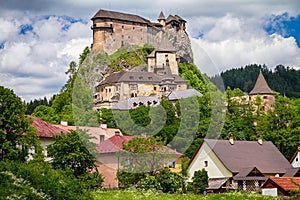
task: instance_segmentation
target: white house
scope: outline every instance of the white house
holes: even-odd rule
[[[256,191],[269,176],[281,176],[285,174],[287,169],[291,168],[289,161],[282,155],[272,142],[252,141],[234,141],[233,139],[227,140],[221,140],[205,139],[192,158],[188,167],[188,172],[189,176],[188,181],[191,181],[195,171],[204,169],[208,172],[209,182],[208,190],[217,191],[228,189],[236,189],[238,188],[243,190]]]

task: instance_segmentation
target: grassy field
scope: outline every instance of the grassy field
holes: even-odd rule
[[[217,194],[203,195],[181,194],[169,194],[157,193],[149,191],[144,191],[144,192],[136,190],[128,190],[124,191],[120,190],[116,190],[108,191],[100,190],[98,191],[93,193],[95,200],[123,200],[121,199],[130,200],[166,200],[203,200],[201,199],[210,200],[279,200],[279,198],[263,196],[255,194],[246,193],[242,193],[236,192],[237,193]]]

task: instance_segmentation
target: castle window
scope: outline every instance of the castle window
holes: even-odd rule
[[[124,29],[124,25],[122,25],[122,29]]]
[[[135,78],[133,76],[129,76],[129,79],[132,80]]]
[[[130,36],[127,37],[130,38]]]
[[[110,28],[113,28],[113,26],[114,25],[110,24]]]
[[[123,40],[124,36],[124,35],[121,36]]]
[[[141,76],[140,75],[139,80],[143,80],[143,77]]]
[[[153,78],[152,77],[148,77],[148,80],[153,80]]]
[[[267,96],[263,96],[263,99],[267,99]]]
[[[109,93],[111,93],[111,88],[109,88]]]
[[[135,30],[135,27],[133,27],[133,30]]]
[[[124,46],[124,41],[121,41],[121,46]]]
[[[158,88],[154,87],[154,91],[158,90],[156,89]]]

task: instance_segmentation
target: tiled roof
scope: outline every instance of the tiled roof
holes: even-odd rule
[[[104,80],[103,80],[98,84],[101,85],[102,85],[110,83],[117,83],[119,80],[126,72],[122,71],[123,72],[115,72],[111,74],[104,78]]]
[[[120,135],[122,135],[121,131],[119,129],[109,128],[96,127],[78,126],[79,127],[73,126],[56,125],[52,125],[55,126],[66,131],[67,132],[71,130],[75,130],[79,129],[87,131],[87,134],[91,136],[92,137],[91,141],[97,144],[100,142],[100,135],[104,135],[104,140],[106,140],[111,137],[115,135],[116,132],[119,132]]]
[[[194,96],[198,96],[199,97],[204,96],[201,93],[194,89],[189,89],[185,90],[180,90],[172,91],[172,92],[168,97],[169,100],[175,100],[187,98]]]
[[[269,177],[262,187],[262,189],[267,182],[271,181],[280,187],[284,190],[286,191],[295,190],[299,190],[300,188],[300,178],[298,177]]]
[[[242,168],[256,167],[262,173],[285,173],[287,169],[292,167],[287,159],[283,156],[272,142],[266,141],[260,144],[256,141],[234,141],[234,145],[230,144],[228,140],[221,140],[205,139],[205,141],[227,169],[234,173],[238,173]]]
[[[105,18],[121,20],[125,21],[136,22],[144,24],[150,24],[152,23],[148,20],[144,18],[137,15],[124,13],[113,11],[109,11],[101,9],[92,17],[92,20],[100,18]]]
[[[58,127],[52,125],[38,118],[32,116],[28,116],[33,119],[33,123],[31,125],[36,128],[37,134],[38,137],[43,138],[52,138],[54,134],[55,135],[61,135],[59,134],[64,133],[68,132]]]
[[[260,94],[274,94],[274,93],[270,88],[267,83],[261,71],[260,72],[257,79],[255,84],[253,88],[250,92],[249,94],[251,95]]]
[[[114,153],[119,151],[123,148],[122,147],[123,142],[127,142],[133,138],[133,136],[126,136],[116,135],[102,142],[98,145],[97,150],[100,153]]]

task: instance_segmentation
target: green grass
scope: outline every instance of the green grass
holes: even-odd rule
[[[112,190],[110,191],[100,190],[93,193],[95,200],[107,200],[105,199],[114,200],[123,200],[121,199],[129,200],[133,200],[131,199],[138,200],[193,200],[229,200],[279,200],[279,198],[259,195],[258,194],[244,193],[238,192],[222,194],[199,195],[187,194],[166,194],[148,191],[128,190]]]

